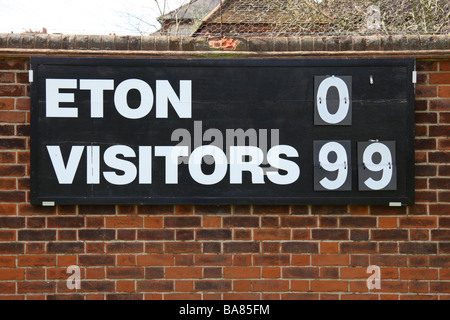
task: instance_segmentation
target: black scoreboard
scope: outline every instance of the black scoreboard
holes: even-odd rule
[[[31,58],[31,203],[44,205],[67,204],[344,204],[408,205],[414,204],[414,59],[250,60],[215,60],[203,59],[181,60],[69,58]]]

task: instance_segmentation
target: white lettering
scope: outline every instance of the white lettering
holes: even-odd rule
[[[260,166],[264,159],[263,151],[257,147],[249,146],[235,146],[230,148],[230,184],[242,184],[242,174],[245,170],[251,173],[252,183],[257,184],[264,184],[264,171]],[[249,161],[245,161],[247,157],[251,157]]]
[[[300,174],[300,168],[295,162],[288,160],[280,158],[280,155],[283,154],[289,157],[299,157],[298,152],[293,147],[286,145],[278,145],[280,146],[275,146],[270,149],[267,154],[267,160],[271,166],[288,172],[284,175],[279,174],[278,170],[276,171],[270,171],[266,173],[269,180],[275,184],[284,185],[290,184],[294,182],[299,178]]]
[[[67,279],[66,284],[68,289],[70,290],[77,289],[81,289],[81,280],[80,282],[81,276],[81,272],[79,267],[74,265],[72,265],[68,267],[66,273],[71,274],[73,274]]]
[[[119,114],[128,119],[140,119],[148,115],[151,111],[156,100],[156,118],[168,118],[169,101],[176,113],[181,118],[192,118],[192,80],[179,80],[179,96],[174,90],[168,80],[156,80],[156,97],[155,97],[152,89],[148,83],[139,79],[128,79],[121,82],[114,91],[114,104],[116,109]],[[46,79],[46,117],[53,118],[78,118],[78,108],[69,106],[61,107],[60,103],[75,103],[75,92],[60,92],[61,89],[77,89],[77,79]],[[90,114],[91,118],[104,118],[104,92],[114,90],[114,79],[80,79],[80,90],[90,90]],[[133,90],[137,90],[140,96],[133,104],[129,97],[129,93]]]
[[[369,273],[372,275],[368,277],[367,282],[367,287],[369,290],[376,289],[381,289],[381,270],[379,266],[376,266],[372,265],[367,268],[367,273]],[[373,271],[373,275],[372,273]]]
[[[155,156],[165,156],[165,163],[166,167],[165,174],[165,179],[167,184],[178,184],[178,161],[179,157],[188,156],[188,148],[186,147],[174,146],[176,147],[164,146],[156,146],[155,149]]]
[[[99,184],[100,182],[100,147],[98,146],[88,146],[86,147],[87,153],[87,183],[90,184]]]
[[[129,79],[120,83],[116,89],[114,99],[115,106],[118,112],[124,117],[130,119],[139,119],[144,117],[148,115],[151,110],[153,106],[153,102],[154,98],[153,93],[151,87],[147,83],[142,80],[136,79]],[[140,105],[136,108],[131,108],[128,103],[128,94],[130,90],[135,90],[139,91],[140,95]]]
[[[125,145],[114,145],[104,149],[100,146],[73,146],[65,162],[60,146],[46,146],[59,184],[72,184],[78,169],[85,147],[86,149],[86,184],[91,185],[97,185],[101,183],[101,173],[108,183],[116,185],[127,185],[138,179],[138,184],[153,184],[153,157],[165,157],[165,184],[178,184],[180,158],[184,157],[188,158],[188,165],[181,168],[187,170],[194,181],[203,185],[213,185],[221,182],[226,176],[229,168],[230,184],[242,184],[244,172],[249,172],[252,184],[264,184],[264,169],[261,165],[264,155],[260,148],[251,146],[236,146],[230,147],[230,160],[228,160],[225,152],[219,147],[212,145],[199,146],[189,155],[187,146],[137,146],[133,148]],[[293,147],[286,145],[271,147],[267,155],[268,162],[275,170],[267,173],[268,179],[273,183],[281,185],[291,184],[300,177],[300,168],[295,162],[281,157],[281,155],[288,157],[298,157],[298,153]],[[206,159],[212,160],[211,164],[206,163]],[[101,166],[107,166],[106,170]]]
[[[67,107],[61,108],[59,103],[74,103],[75,99],[74,93],[64,93],[60,92],[60,89],[77,89],[77,79],[46,79],[46,117],[51,118],[57,117],[58,118],[78,118],[78,109],[74,107]]]
[[[151,184],[152,182],[152,147],[148,146],[140,146],[139,149],[139,183],[142,184]]]
[[[103,118],[104,114],[104,90],[114,90],[114,80],[92,79],[80,79],[80,90],[91,90],[91,118]]]
[[[174,109],[180,118],[192,118],[192,85],[190,80],[180,80],[180,93],[179,98],[167,80],[156,80],[156,118],[168,118],[168,102],[170,101]]]
[[[61,152],[60,146],[46,146],[54,169],[58,180],[59,184],[72,184],[76,172],[84,150],[84,146],[72,146],[67,163],[67,165],[64,165],[64,161]]]
[[[112,146],[107,149],[104,154],[104,158],[105,164],[111,168],[119,170],[125,173],[119,176],[116,172],[104,172],[103,174],[106,180],[112,184],[117,185],[125,185],[130,183],[135,180],[137,174],[137,170],[135,166],[132,162],[117,158],[117,155],[121,155],[125,157],[137,157],[133,149],[127,146],[119,145],[115,146]]]
[[[227,159],[225,154],[220,148],[210,145],[208,146],[202,146],[195,149],[192,153],[189,159],[189,171],[193,179],[197,182],[204,185],[211,185],[219,183],[225,176],[227,172],[228,168]],[[202,161],[205,156],[209,156],[213,158],[215,166],[214,172],[209,175],[204,174],[201,167],[202,165]]]

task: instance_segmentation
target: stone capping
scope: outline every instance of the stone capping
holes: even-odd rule
[[[321,36],[287,37],[234,37],[226,39],[202,37],[145,36],[93,35],[41,34],[23,33],[19,34],[9,33],[0,33],[0,51],[38,52],[43,50],[80,52],[84,51],[93,53],[103,51],[124,52],[128,51],[135,52],[192,52],[230,51],[241,52],[331,52],[385,52],[408,51],[450,51],[450,34],[436,35],[422,35],[418,36],[410,35],[376,36],[353,36],[325,37]],[[226,42],[226,46],[222,45]]]

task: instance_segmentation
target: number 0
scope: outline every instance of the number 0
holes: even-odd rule
[[[349,89],[345,81],[338,77],[329,77],[323,80],[320,84],[317,91],[316,98],[317,111],[321,119],[328,124],[338,124],[342,122],[347,118],[350,108],[350,98]],[[327,96],[328,92],[331,87],[335,87],[337,89],[339,96],[339,103],[337,112],[333,114],[329,112],[327,101]]]

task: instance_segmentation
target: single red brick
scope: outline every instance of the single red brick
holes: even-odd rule
[[[438,95],[439,97],[448,98],[450,97],[450,86],[439,86],[438,90],[439,94]]]
[[[424,98],[427,97],[436,97],[437,95],[437,87],[435,86],[417,86],[416,89],[416,97]]]
[[[315,267],[285,267],[287,268],[283,268],[283,278],[290,279],[317,279],[319,276],[319,268]]]
[[[83,253],[85,245],[84,242],[51,242],[47,244],[47,252],[50,253],[58,253],[62,254],[75,253]],[[69,240],[76,240],[76,237],[73,237],[73,238]]]
[[[416,165],[415,168],[415,174],[416,176],[425,177],[432,177],[437,175],[437,166],[435,165]]]
[[[250,216],[243,217],[237,216],[233,216],[231,217],[224,217],[223,220],[223,225],[224,227],[243,228],[255,228],[259,227],[259,217],[248,217]],[[205,216],[204,219],[206,218]]]
[[[16,100],[16,104],[15,108],[16,110],[20,110],[29,111],[30,109],[30,98],[17,98]]]
[[[311,256],[312,260],[312,265],[317,266],[348,266],[349,264],[349,255],[341,254],[343,255],[335,254],[323,254],[319,255],[313,255]]]
[[[418,124],[433,124],[437,123],[437,113],[435,112],[416,112],[415,115],[415,123]]]
[[[415,149],[418,150],[436,150],[436,139],[416,139],[415,142]]]
[[[81,288],[80,290],[84,292],[113,292],[115,288],[115,282],[113,281],[89,281],[83,280],[85,281],[81,281]]]
[[[449,190],[450,188],[450,178],[433,178],[429,180],[429,188],[432,189],[440,189]]]
[[[138,233],[137,238],[140,240],[174,240],[175,238],[175,234],[174,230],[160,229],[149,229],[145,230],[138,230]]]
[[[447,164],[445,163],[450,163],[450,152],[432,152],[428,154],[429,158],[429,162],[432,163],[442,163]]]
[[[186,205],[175,205],[175,214],[178,215],[191,215],[193,214],[194,206]]]
[[[26,139],[24,138],[4,138],[0,139],[0,149],[26,149]]]
[[[144,269],[142,268],[134,267],[110,267],[108,268],[107,269],[107,277],[111,279],[140,279],[144,278]]]
[[[12,98],[0,98],[0,110],[13,110],[14,108],[14,99]]]
[[[0,280],[3,281],[20,280],[24,280],[25,278],[25,269],[20,268],[16,268],[12,269],[1,269],[0,276]]]
[[[29,281],[25,282],[18,282],[17,285],[17,292],[20,293],[51,293],[55,292],[56,284],[55,282],[43,281]]]
[[[196,267],[166,267],[165,270],[165,278],[168,279],[198,279],[202,278],[202,268]]]
[[[273,292],[288,291],[289,289],[289,281],[287,280],[255,280],[253,283],[253,291],[260,292]]]
[[[285,253],[318,253],[318,243],[312,242],[283,242],[282,245],[282,252]]]
[[[449,111],[450,109],[450,99],[434,99],[430,100],[430,111]]]
[[[425,71],[438,71],[438,61],[424,61],[418,60],[416,64],[416,68],[418,72]]]
[[[443,60],[439,61],[439,67],[440,65],[439,70],[442,71],[450,71],[450,60]]]
[[[344,253],[375,253],[377,248],[377,244],[374,242],[359,242],[349,243],[343,242],[345,243],[341,243],[341,252]]]
[[[225,253],[256,253],[260,252],[260,246],[259,242],[226,242],[228,243],[224,243],[224,247],[223,249]]]
[[[29,82],[29,76],[28,72],[17,72],[16,75],[17,81],[16,81],[17,83],[28,84]]]
[[[223,272],[224,278],[239,279],[246,279],[259,278],[261,277],[260,268],[258,267],[224,267]]]
[[[432,84],[450,84],[450,73],[446,72],[441,72],[437,73],[430,73],[429,76],[429,83]]]
[[[375,217],[356,217],[352,216],[350,217],[341,217],[340,220],[340,226],[343,228],[371,228],[376,227],[377,222],[377,218]]]
[[[428,84],[428,74],[426,73],[418,73],[417,76],[417,84],[420,85],[424,84]]]
[[[25,175],[25,166],[21,165],[0,165],[0,176],[3,177],[20,177]]]
[[[163,222],[162,217],[144,217],[144,227],[147,228],[161,228]]]
[[[420,268],[401,268],[400,271],[400,278],[403,280],[437,280],[438,278],[438,270],[436,269]]]
[[[15,267],[15,263],[16,257],[14,256],[0,256],[0,268],[2,268]]]
[[[415,194],[415,201],[418,202],[435,202],[437,199],[437,195],[436,191],[416,191]]]
[[[438,194],[438,201],[441,202],[450,202],[450,191],[439,191]]]
[[[47,220],[47,226],[50,228],[77,228],[84,227],[84,223],[85,219],[84,217],[49,217]]]
[[[312,280],[311,283],[311,291],[316,292],[348,292],[348,288],[349,286],[347,281],[329,280],[325,281],[321,280]]]
[[[44,215],[55,214],[56,212],[56,207],[47,207],[35,206],[27,204],[23,204],[25,205],[19,205],[19,215]]]
[[[320,253],[325,254],[334,254],[339,252],[339,242],[321,242],[320,245]]]
[[[439,137],[439,136],[444,137],[449,137],[450,135],[450,125],[440,125],[436,126],[430,126],[429,129],[429,135],[430,137],[434,136]]]
[[[430,291],[434,293],[450,293],[450,282],[445,282],[442,281],[438,282],[431,282],[430,285]]]
[[[107,244],[107,252],[110,253],[142,253],[144,250],[143,243],[139,242],[113,242]]]
[[[0,83],[14,83],[15,81],[15,73],[13,72],[4,72],[0,71]]]
[[[1,59],[0,62],[0,70],[25,70],[25,60],[11,59]]]
[[[431,240],[434,241],[450,241],[450,230],[431,230]]]
[[[19,230],[18,233],[18,240],[21,241],[43,241],[56,240],[56,231],[54,230],[30,230],[26,229],[28,230]]]
[[[0,230],[0,241],[14,241],[16,240],[16,236],[15,231],[4,231]]]
[[[8,85],[4,84],[6,85],[0,85],[0,96],[7,97],[20,97],[25,96],[26,92],[26,87],[23,85]]]
[[[427,99],[423,99],[421,100],[416,100],[415,103],[415,110],[418,111],[424,111],[428,110],[428,101]]]
[[[409,243],[407,242],[403,242],[405,243],[400,243],[400,253],[405,254],[437,254],[437,244],[435,243],[419,242],[413,242]]]
[[[106,224],[105,224],[107,228],[142,228],[143,224],[143,218],[141,217],[132,216],[126,217],[107,217],[105,218]]]
[[[215,291],[213,292],[222,291],[230,291],[231,289],[231,281],[229,280],[198,280],[196,281],[195,282],[195,290],[198,291]]]
[[[407,230],[397,229],[385,229],[381,230],[371,230],[371,239],[379,241],[390,240],[407,240],[408,238],[408,232]]]
[[[289,229],[258,229],[253,231],[254,233],[254,240],[289,240],[290,238],[291,230]]]
[[[195,255],[195,265],[210,266],[227,266],[232,264],[232,256],[230,255],[222,255],[208,254],[206,255]]]
[[[348,230],[342,229],[313,229],[312,232],[312,239],[315,240],[348,240],[349,238]]]
[[[290,259],[289,255],[285,254],[264,254],[262,255],[254,255],[253,258],[253,265],[258,266],[278,266],[289,265],[290,263]]]
[[[56,256],[54,255],[27,255],[23,256],[19,256],[18,259],[18,266],[27,267],[37,267],[52,266],[56,266]]]
[[[137,265],[140,266],[173,266],[174,264],[174,256],[169,254],[159,255],[152,254],[148,255],[138,255],[137,258]]]
[[[437,225],[437,218],[435,217],[401,217],[400,220],[400,227],[403,228],[435,228]]]
[[[291,216],[289,217],[282,217],[281,220],[281,227],[302,228],[317,227],[318,225],[318,221],[317,217],[303,217]]]
[[[196,217],[188,216],[190,217],[182,216],[172,217],[174,216],[170,217],[164,217],[164,226],[167,228],[187,228],[200,227],[201,225],[201,217]]]

